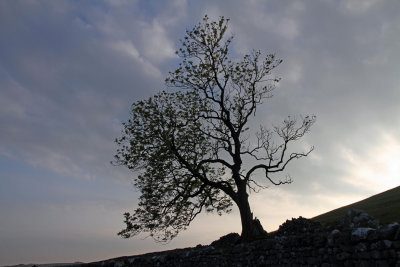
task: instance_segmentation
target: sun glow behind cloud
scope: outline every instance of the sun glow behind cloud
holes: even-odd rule
[[[400,142],[392,135],[388,133],[383,133],[379,141],[373,146],[370,149],[366,154],[358,155],[356,152],[349,149],[343,149],[343,155],[353,167],[348,177],[345,178],[345,182],[372,191],[381,191],[389,189],[399,185],[400,162]]]

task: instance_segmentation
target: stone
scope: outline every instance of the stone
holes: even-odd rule
[[[341,232],[339,231],[341,230],[335,229],[332,231],[331,232],[327,238],[327,241],[328,245],[333,246],[333,243],[334,245],[336,239],[340,236]]]
[[[259,264],[260,263],[264,263],[265,262],[265,258],[262,254],[258,259]]]
[[[350,256],[350,254],[346,252],[342,252],[338,254],[337,253],[336,258],[337,260],[342,261],[348,259]]]
[[[374,266],[381,267],[389,267],[391,266],[387,261],[383,260],[378,260],[380,261],[376,261],[376,265]]]
[[[374,259],[380,259],[381,258],[381,254],[378,250],[375,250],[371,251],[371,257]]]
[[[346,260],[343,264],[344,267],[352,267],[353,265],[353,264],[351,260]]]
[[[358,241],[359,240],[366,240],[368,236],[368,234],[374,230],[374,229],[367,227],[359,227],[352,231],[351,235],[352,241],[353,239]]]
[[[394,249],[400,249],[400,241],[393,241],[392,246]]]
[[[375,267],[375,262],[367,261],[359,261],[357,262],[356,262],[355,266],[364,267]]]
[[[383,242],[386,248],[390,248],[392,245],[392,241],[388,240],[384,240]]]
[[[335,229],[330,233],[330,236],[334,238],[339,236],[341,232],[339,231],[341,230]]]
[[[307,264],[313,266],[319,265],[318,264],[319,262],[317,258],[311,257],[307,259]]]
[[[287,221],[281,225],[278,231],[270,233],[264,238],[251,242],[241,243],[239,235],[234,233],[228,234],[206,246],[199,245],[193,248],[178,249],[174,250],[120,258],[94,263],[84,264],[81,266],[101,266],[105,267],[112,266],[135,266],[142,267],[155,266],[176,267],[185,266],[189,267],[206,266],[218,266],[222,267],[233,266],[328,266],[361,266],[365,267],[376,266],[400,266],[400,240],[398,240],[399,227],[397,223],[375,228],[371,226],[375,220],[363,212],[353,211],[346,215],[347,222],[351,222],[353,228],[347,228],[339,224],[333,225],[329,228],[324,228],[319,224],[301,217]],[[367,220],[368,226],[359,224]]]
[[[360,253],[356,253],[357,258],[363,260],[367,260],[371,258],[371,254],[368,252],[358,252]]]
[[[400,228],[399,222],[398,224],[397,222],[395,223],[389,224],[385,226],[380,227],[377,231],[378,237],[380,239],[382,239],[395,240],[397,232]]]
[[[396,249],[390,249],[389,252],[390,258],[395,259],[397,258],[400,259],[400,252],[395,250]]]
[[[396,233],[394,237],[394,240],[400,240],[400,228],[399,228]]]
[[[374,218],[370,216],[365,212],[361,210],[355,209],[350,209],[346,214],[346,215],[344,219],[341,224],[342,224],[343,228],[348,229],[353,229],[361,227],[366,228],[377,228],[379,225],[379,221]]]
[[[368,248],[367,243],[363,242],[361,242],[354,246],[354,250],[357,252],[365,252]]]

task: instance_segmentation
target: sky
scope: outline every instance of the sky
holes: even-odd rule
[[[165,88],[164,81],[169,71],[174,71],[180,61],[175,54],[186,29],[191,29],[206,13],[213,19],[223,16],[230,18],[229,30],[234,36],[231,49],[235,55],[243,55],[255,49],[268,54],[273,53],[284,61],[273,73],[282,78],[271,98],[259,109],[255,121],[269,127],[278,124],[289,115],[315,114],[318,120],[308,135],[294,147],[300,149],[313,145],[315,149],[309,156],[293,163],[287,171],[294,180],[293,184],[269,188],[249,197],[254,214],[268,231],[276,230],[285,220],[300,216],[309,218],[400,185],[400,49],[400,0],[322,0],[318,1],[226,0],[206,0],[66,1],[2,0],[0,6],[0,266],[9,264],[90,261],[209,243],[228,233],[241,231],[240,218],[236,207],[230,215],[202,214],[179,236],[166,245],[156,243],[150,238],[138,237],[126,240],[115,235],[124,227],[122,213],[136,209],[140,193],[132,185],[132,179],[136,174],[110,164],[117,149],[114,139],[121,135],[122,122],[128,119],[130,106],[134,102],[149,97]]]

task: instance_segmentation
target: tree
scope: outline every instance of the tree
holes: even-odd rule
[[[210,21],[206,15],[192,30],[188,30],[177,53],[182,60],[177,69],[170,73],[166,81],[167,86],[177,89],[173,92],[162,92],[146,100],[135,102],[132,106],[131,118],[123,124],[124,129],[121,137],[115,140],[119,146],[114,163],[125,166],[134,171],[139,171],[139,175],[134,179],[134,184],[141,192],[138,207],[133,214],[124,213],[126,228],[117,234],[125,238],[145,232],[158,241],[167,241],[175,237],[179,231],[184,230],[201,211],[222,213],[231,211],[231,207],[235,203],[240,211],[242,230],[241,236],[244,241],[253,239],[265,233],[259,221],[253,217],[248,200],[249,192],[257,192],[265,187],[261,180],[267,181],[275,185],[290,184],[292,179],[276,180],[270,175],[282,172],[292,160],[307,156],[314,148],[300,153],[288,152],[288,145],[304,136],[315,121],[315,116],[305,116],[299,124],[293,116],[285,119],[281,125],[268,130],[263,126],[249,138],[252,131],[248,126],[250,119],[255,116],[257,108],[266,99],[272,97],[271,93],[279,79],[271,76],[271,71],[283,61],[271,54],[262,59],[261,51],[254,51],[238,61],[230,60],[229,50],[232,39],[226,35],[229,20],[222,17],[217,21]]]

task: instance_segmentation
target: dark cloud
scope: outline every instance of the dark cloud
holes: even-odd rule
[[[126,51],[117,49],[119,42],[133,42],[127,37],[121,37],[114,32],[121,31],[121,25],[110,23],[109,14],[99,14],[104,8],[89,8],[84,18],[70,2],[15,2],[5,1],[2,8],[1,25],[8,25],[2,33],[1,52],[2,61],[0,71],[1,79],[2,125],[8,125],[1,130],[3,153],[13,153],[32,164],[58,171],[64,174],[91,176],[101,174],[104,168],[98,168],[111,160],[114,147],[110,141],[119,133],[121,115],[126,115],[131,102],[135,99],[150,95],[161,85],[162,78],[160,70],[149,61],[139,55],[133,56]],[[125,25],[137,25],[136,21],[125,14]],[[93,172],[93,167],[100,170]]]

